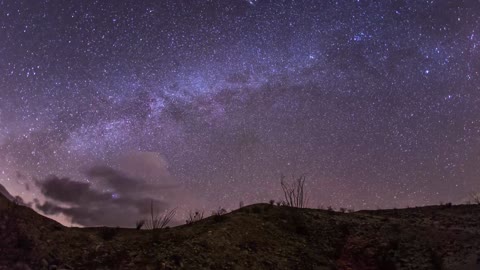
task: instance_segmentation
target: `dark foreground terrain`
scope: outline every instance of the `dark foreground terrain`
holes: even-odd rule
[[[438,206],[393,210],[362,211],[351,213],[340,213],[326,210],[300,209],[263,204],[251,205],[221,216],[210,217],[193,224],[153,231],[129,229],[101,228],[68,228],[38,214],[29,208],[15,204],[0,195],[0,269],[456,269],[480,269],[480,205]]]

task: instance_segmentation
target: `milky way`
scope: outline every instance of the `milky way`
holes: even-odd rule
[[[125,198],[156,199],[165,208],[197,209],[236,208],[241,200],[246,204],[281,199],[279,176],[306,175],[311,207],[328,206],[362,209],[436,204],[442,201],[462,202],[470,192],[480,191],[480,1],[285,1],[277,0],[118,1],[2,0],[0,5],[0,181],[10,192],[36,204],[44,212],[62,221],[80,224],[120,223],[121,218],[87,221],[73,218],[70,207],[94,209],[107,199],[112,205]],[[89,194],[73,203],[54,192],[59,182],[81,184]],[[91,175],[92,168],[101,168],[126,181],[112,182],[104,174]],[[63,203],[64,208],[50,207],[44,202]]]

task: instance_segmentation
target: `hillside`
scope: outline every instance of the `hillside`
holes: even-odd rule
[[[247,206],[222,216],[210,217],[193,224],[153,231],[129,229],[101,228],[69,228],[42,216],[27,207],[13,204],[5,198],[0,198],[0,269],[326,269],[480,269],[480,205],[438,206],[393,210],[361,211],[353,213],[340,213],[331,211],[311,209],[299,209],[261,204]]]

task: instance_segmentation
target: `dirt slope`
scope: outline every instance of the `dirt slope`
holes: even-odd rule
[[[193,224],[153,231],[109,228],[68,228],[38,214],[29,208],[13,204],[4,198],[0,198],[0,269],[460,269],[480,269],[480,206],[474,205],[448,206],[437,206],[396,210],[361,211],[353,213],[339,213],[330,211],[310,209],[296,209],[265,204],[251,205],[222,216],[210,217]]]

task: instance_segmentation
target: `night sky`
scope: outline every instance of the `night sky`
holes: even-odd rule
[[[472,192],[480,191],[480,0],[427,1],[400,1],[164,0],[152,1],[0,0],[0,183],[14,195],[19,195],[34,208],[67,224],[133,226],[152,198],[160,210],[178,208],[178,220],[188,210],[203,209],[208,213],[219,207],[235,210],[241,200],[246,204],[281,199],[280,176],[306,176],[310,207],[329,206],[362,209],[401,207],[462,201]]]

